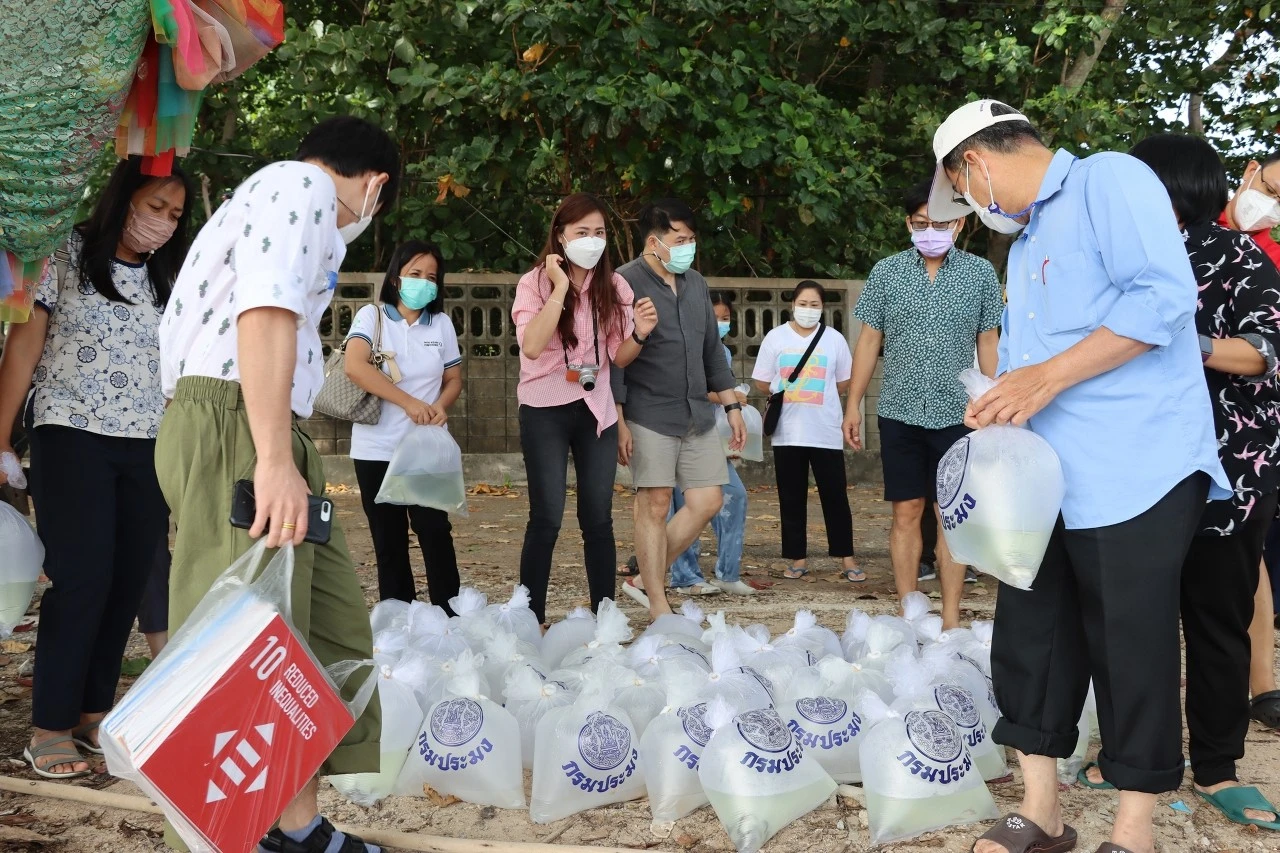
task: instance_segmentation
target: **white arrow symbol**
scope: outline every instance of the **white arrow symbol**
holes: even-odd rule
[[[258,733],[269,746],[272,742],[275,724],[255,725],[255,729]]]
[[[226,796],[211,780],[208,784],[206,799],[206,804],[208,804],[226,799]]]
[[[219,732],[215,737],[213,756],[216,757],[223,749],[230,740],[235,735],[235,731]]]

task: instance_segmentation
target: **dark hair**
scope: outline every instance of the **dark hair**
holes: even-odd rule
[[[904,194],[902,199],[903,209],[908,217],[915,215],[921,207],[927,206],[932,186],[932,176],[911,186]]]
[[[943,168],[948,171],[959,171],[963,166],[963,157],[967,151],[979,148],[999,153],[1012,153],[1027,144],[1033,143],[1043,145],[1042,139],[1038,132],[1029,122],[1022,120],[1010,120],[994,124],[966,138],[943,158]],[[1014,108],[1000,102],[992,102],[990,112],[993,117],[1018,113]]]
[[[791,299],[794,302],[802,291],[807,290],[815,290],[821,300],[825,305],[825,288],[818,282],[811,280],[803,280],[798,283],[792,292]]]
[[[711,303],[713,307],[722,305],[726,307],[732,308],[733,304],[733,294],[727,291],[713,290],[710,294]]]
[[[146,266],[157,306],[162,308],[166,304],[188,249],[187,231],[195,198],[192,185],[185,173],[175,165],[170,176],[157,178],[142,173],[142,157],[132,156],[117,163],[90,216],[74,227],[82,242],[77,267],[79,281],[91,283],[98,293],[111,301],[128,303],[113,283],[111,266],[119,245],[134,193],[150,182],[181,182],[185,193],[182,211],[171,238],[146,258]]]
[[[385,131],[371,122],[352,116],[336,116],[320,122],[306,135],[300,144],[296,155],[298,160],[315,160],[321,162],[343,177],[357,177],[370,173],[386,173],[389,177],[380,194],[381,207],[378,215],[384,214],[394,207],[398,194],[400,182],[400,158],[398,146]]]
[[[437,264],[437,273],[436,277],[437,291],[436,297],[423,308],[428,315],[440,314],[444,309],[445,262],[441,250],[436,244],[421,240],[409,240],[399,245],[393,253],[378,297],[385,304],[399,303],[399,281],[401,269],[413,259],[421,255],[428,255],[434,258]]]
[[[553,215],[547,239],[534,269],[540,272],[540,280],[551,286],[544,273],[547,256],[554,253],[564,258],[565,248],[561,232],[568,226],[585,218],[593,213],[600,213],[608,224],[608,212],[601,199],[589,193],[580,192],[566,196]],[[619,337],[625,331],[623,311],[613,282],[614,270],[607,245],[605,251],[590,274],[592,286],[588,291],[592,296],[592,305],[598,330],[603,337],[608,338],[610,324],[614,324]],[[563,309],[557,325],[562,344],[566,350],[575,348],[579,342],[573,326],[578,293],[571,285],[565,295]]]
[[[1268,155],[1264,159],[1260,161],[1260,166],[1264,167],[1275,163],[1280,162],[1280,149],[1277,150]]]
[[[1227,204],[1229,188],[1226,173],[1219,155],[1211,145],[1200,137],[1180,134],[1159,134],[1144,139],[1131,149],[1130,154],[1150,167],[1165,186],[1178,218],[1187,226],[1200,225],[1216,221]]]
[[[637,217],[637,230],[642,242],[652,235],[663,234],[671,231],[674,222],[684,222],[691,230],[696,232],[695,217],[691,208],[681,200],[668,198],[653,201],[643,207]]]

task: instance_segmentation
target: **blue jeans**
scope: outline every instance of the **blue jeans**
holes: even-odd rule
[[[744,538],[747,502],[746,489],[732,464],[728,462],[729,483],[723,487],[723,505],[721,511],[711,519],[711,525],[718,541],[718,554],[715,569],[716,578],[726,582],[739,581]],[[691,546],[675,560],[671,570],[671,587],[681,588],[705,581],[699,566],[700,541],[696,538]],[[672,506],[668,515],[668,521],[684,504],[682,491],[677,488],[673,490]]]

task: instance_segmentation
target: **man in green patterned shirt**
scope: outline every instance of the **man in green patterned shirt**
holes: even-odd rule
[[[922,548],[921,517],[935,496],[938,461],[956,440],[969,431],[963,424],[968,397],[956,376],[973,365],[975,346],[981,372],[993,377],[997,363],[998,328],[1003,308],[1001,284],[989,261],[953,247],[964,220],[931,223],[926,211],[930,185],[927,180],[908,191],[904,199],[905,225],[914,247],[879,261],[872,270],[853,314],[863,324],[856,346],[844,426],[846,442],[861,450],[861,406],[883,345],[883,381],[877,409],[886,500],[892,502],[891,557],[899,598],[916,590]],[[965,568],[952,560],[943,539],[938,539],[937,555],[942,587],[944,628],[958,627]]]

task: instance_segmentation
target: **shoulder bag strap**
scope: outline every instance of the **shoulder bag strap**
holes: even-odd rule
[[[790,385],[794,385],[825,331],[826,327],[824,322],[820,322],[812,340],[794,369],[791,379],[788,381]]]

